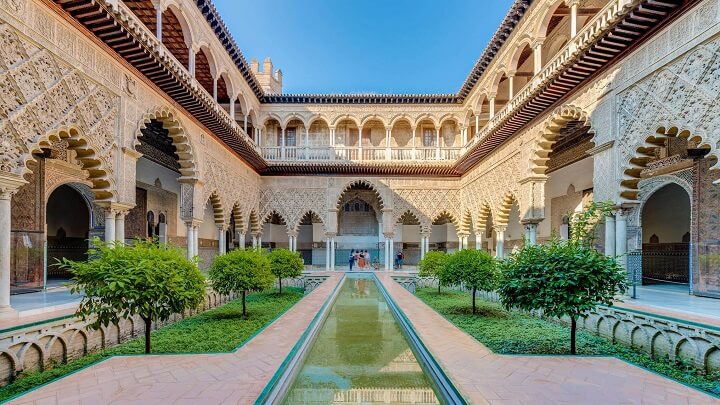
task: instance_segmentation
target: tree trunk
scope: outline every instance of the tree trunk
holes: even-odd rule
[[[439,278],[438,280],[438,294],[442,293],[441,292],[441,286]]]
[[[279,285],[279,294],[282,294],[282,278],[278,277]]]
[[[145,353],[150,355],[151,351],[151,336],[152,318],[150,317],[140,317],[144,320],[145,326]]]
[[[242,292],[242,308],[243,316],[246,316],[246,292],[244,289]]]
[[[472,312],[474,316],[476,313],[476,289],[477,288],[473,287],[472,292]]]
[[[577,318],[573,316],[572,318],[571,316],[571,350],[570,350],[572,355],[576,355],[576,336],[577,322]]]

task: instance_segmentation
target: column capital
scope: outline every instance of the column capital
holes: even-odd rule
[[[22,176],[14,175],[0,175],[0,199],[10,199],[23,185],[28,183]]]
[[[330,238],[331,239],[336,237],[336,233],[328,232],[329,233],[325,233],[326,238]]]
[[[494,225],[493,228],[497,233],[504,232],[506,231],[507,227],[507,225]]]
[[[545,219],[543,218],[530,218],[526,219],[524,219],[520,222],[525,226],[536,226]]]
[[[577,6],[580,4],[580,0],[565,0],[564,2],[567,7],[570,7]]]
[[[383,233],[383,236],[388,239],[393,239],[394,237],[394,233]]]
[[[544,182],[545,182],[549,179],[547,175],[535,175],[533,176],[529,176],[522,179],[517,182],[520,184]]]
[[[299,236],[298,235],[298,231],[294,230],[290,230],[287,232],[288,236],[295,237]]]
[[[544,44],[545,38],[543,37],[538,37],[540,38],[536,38],[532,41],[531,46],[532,49],[535,50],[539,47],[540,47]]]

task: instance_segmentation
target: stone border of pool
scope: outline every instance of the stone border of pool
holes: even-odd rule
[[[304,360],[329,314],[331,308],[336,299],[348,273],[344,272],[343,277],[338,283],[334,290],[291,351],[276,373],[254,404],[280,404],[285,397],[302,365]],[[465,405],[467,403],[420,339],[409,320],[392,298],[375,272],[353,272],[353,274],[370,274],[378,289],[387,303],[392,315],[398,323],[403,334],[421,366],[430,379],[441,403]]]
[[[346,274],[343,274],[331,293],[327,298],[320,309],[313,318],[310,323],[296,343],[290,351],[278,369],[256,400],[254,404],[278,404],[282,401],[290,387],[292,382],[301,368],[303,361],[307,355],[310,348],[329,313],[331,307],[336,300],[340,290],[345,281]]]
[[[467,402],[460,393],[427,348],[420,338],[410,321],[394,300],[376,274],[373,273],[373,278],[375,282],[386,301],[393,315],[400,326],[408,342],[421,366],[428,374],[436,389],[441,403],[456,404],[467,404]]]

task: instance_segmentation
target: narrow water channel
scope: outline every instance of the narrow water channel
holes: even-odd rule
[[[285,404],[342,404],[346,403],[363,404],[439,404],[430,381],[417,361],[371,274],[348,274],[336,300],[315,341],[293,385],[284,401]]]

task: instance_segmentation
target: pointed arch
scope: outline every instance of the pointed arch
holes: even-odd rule
[[[216,192],[212,192],[207,200],[212,204],[213,214],[215,224],[219,225],[223,225],[226,223],[225,218],[223,205],[221,200],[219,196]]]
[[[151,110],[144,115],[135,134],[134,143],[135,150],[139,144],[138,138],[142,135],[142,131],[151,121],[155,120],[163,123],[163,128],[167,130],[177,154],[179,158],[178,162],[180,169],[181,176],[185,178],[199,179],[199,172],[197,162],[190,137],[177,117],[175,112],[167,107],[160,107]]]
[[[588,128],[589,133],[595,133],[589,118],[582,108],[571,105],[565,105],[557,108],[544,123],[543,128],[535,144],[530,164],[530,171],[531,175],[545,175],[548,168],[549,156],[560,132],[570,121],[578,121]]]
[[[487,230],[488,220],[492,220],[494,217],[491,204],[485,200],[481,205],[480,209],[478,211],[477,220],[475,224],[475,231],[479,231],[486,232]]]
[[[382,116],[376,114],[372,114],[363,117],[360,122],[361,127],[362,126],[366,126],[369,122],[376,121],[381,123],[383,127],[388,127],[388,123],[387,122]]]
[[[303,220],[309,215],[311,220],[318,220],[322,225],[323,229],[323,233],[327,231],[327,226],[322,216],[316,211],[311,209],[306,211],[299,217],[297,221],[290,229],[294,231],[299,232],[299,228]]]
[[[510,212],[514,204],[517,204],[520,212],[522,212],[520,209],[520,205],[519,201],[513,193],[509,192],[504,195],[501,201],[499,206],[496,211],[497,215],[492,218],[496,221],[496,225],[507,226],[509,222]]]
[[[112,171],[112,163],[106,159],[113,157],[100,155],[104,152],[110,155],[110,151],[116,148],[114,141],[103,150],[76,125],[61,127],[53,130],[38,140],[36,144],[28,146],[29,152],[24,158],[24,164],[21,171],[23,175],[31,171],[28,164],[32,159],[34,162],[33,154],[42,152],[42,148],[50,148],[52,142],[65,141],[68,145],[68,149],[76,151],[76,158],[81,164],[83,170],[87,171],[90,184],[96,202],[114,200],[117,196],[117,190]]]
[[[287,127],[290,123],[291,122],[295,120],[299,121],[303,124],[304,128],[309,128],[309,126],[306,121],[304,117],[299,114],[296,113],[292,113],[288,115],[281,121],[281,125],[283,128],[287,128]]]
[[[307,123],[309,129],[314,123],[319,122],[324,122],[327,127],[330,127],[330,120],[323,114],[315,114],[309,119]]]
[[[353,188],[358,187],[364,188],[368,188],[374,192],[378,200],[381,209],[385,208],[385,204],[381,193],[376,185],[370,181],[365,179],[356,179],[348,182],[339,194],[336,200],[335,208],[339,210],[341,205],[342,200],[344,195]]]
[[[342,121],[347,120],[351,121],[352,122],[359,128],[361,127],[361,122],[354,116],[347,114],[343,114],[345,115],[340,115],[336,117],[333,121],[331,126],[335,127],[339,125]]]
[[[275,216],[280,220],[280,224],[285,226],[286,227],[288,231],[292,230],[290,222],[286,219],[286,217],[276,210],[274,209],[265,214],[262,219],[261,224],[265,224],[269,221]]]
[[[403,113],[401,114],[395,115],[390,121],[389,126],[393,127],[400,122],[404,121],[407,122],[412,128],[414,125],[413,121],[411,118],[408,114]]]
[[[454,215],[447,210],[442,210],[432,217],[431,225],[443,219],[447,219],[451,223],[454,225],[456,232],[462,230],[461,223],[458,217]]]
[[[664,144],[665,139],[675,137],[682,138],[697,144],[697,148],[707,150],[706,158],[710,158],[715,161],[710,169],[718,169],[720,165],[716,149],[713,142],[707,142],[703,136],[698,134],[693,134],[689,129],[684,129],[672,123],[663,123],[657,129],[655,134],[645,138],[643,142],[629,149],[630,152],[625,161],[621,162],[622,176],[620,186],[620,197],[627,200],[639,200],[639,184],[641,180],[641,173],[647,166],[649,162],[657,156],[656,152],[659,147]]]

